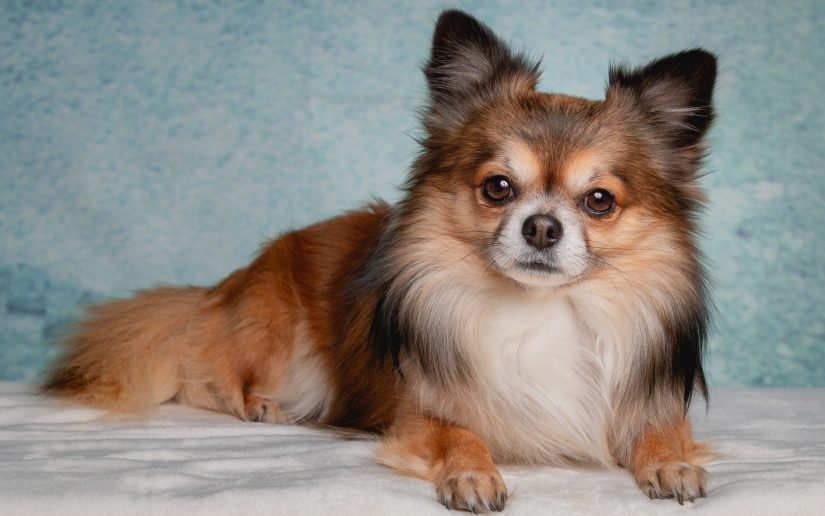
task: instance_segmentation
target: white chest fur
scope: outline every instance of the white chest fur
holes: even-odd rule
[[[560,293],[532,294],[521,292],[480,296],[453,313],[466,323],[464,353],[473,365],[473,380],[446,393],[424,380],[417,381],[419,398],[426,408],[469,429],[481,437],[497,460],[549,464],[586,463],[613,465],[606,437],[606,427],[610,409],[609,386],[604,359],[597,345],[598,336],[582,323],[568,297]]]

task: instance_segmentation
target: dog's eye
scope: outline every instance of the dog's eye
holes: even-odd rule
[[[604,189],[595,189],[587,194],[583,200],[583,205],[588,212],[593,215],[604,215],[610,212],[615,206],[615,198],[612,193]]]
[[[515,198],[515,191],[507,177],[501,175],[498,175],[487,178],[482,185],[482,192],[485,198],[496,203],[504,202]]]

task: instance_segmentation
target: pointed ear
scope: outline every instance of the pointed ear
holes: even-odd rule
[[[538,63],[529,61],[523,54],[515,54],[495,35],[491,29],[466,13],[456,10],[448,10],[441,13],[435,28],[430,60],[424,69],[428,82],[430,94],[430,105],[425,121],[430,130],[436,127],[447,128],[461,122],[472,108],[487,100],[490,95],[498,94],[507,89],[534,89],[539,76]]]
[[[713,119],[712,97],[717,68],[715,55],[701,49],[694,49],[658,59],[641,68],[630,70],[620,67],[611,68],[606,100],[632,110],[654,126],[661,136],[676,148],[685,149],[699,144]]]

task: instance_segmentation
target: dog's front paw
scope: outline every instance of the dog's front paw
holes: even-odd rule
[[[681,505],[686,500],[692,502],[697,498],[706,497],[707,472],[702,468],[686,462],[665,462],[647,467],[637,473],[636,479],[643,492],[652,499],[675,498]]]
[[[438,500],[449,509],[470,511],[474,513],[503,510],[507,499],[507,491],[503,479],[494,468],[492,471],[461,471],[448,475],[437,484]]]

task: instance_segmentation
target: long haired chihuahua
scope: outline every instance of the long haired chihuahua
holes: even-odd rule
[[[635,69],[612,67],[604,101],[537,92],[538,64],[509,49],[488,27],[461,11],[446,11],[437,21],[430,58],[424,69],[429,88],[421,147],[396,207],[381,203],[278,237],[247,267],[236,271],[212,288],[159,288],[94,307],[70,338],[42,390],[118,412],[141,412],[168,400],[228,413],[249,421],[310,423],[379,432],[378,460],[396,470],[430,480],[445,507],[473,511],[502,510],[509,494],[494,462],[545,465],[590,465],[628,468],[646,495],[683,501],[705,496],[708,446],[693,441],[686,411],[695,390],[708,397],[701,361],[708,325],[705,275],[697,246],[697,215],[705,199],[697,182],[705,152],[703,138],[713,119],[711,100],[716,72],[715,56],[699,48],[671,55]]]

